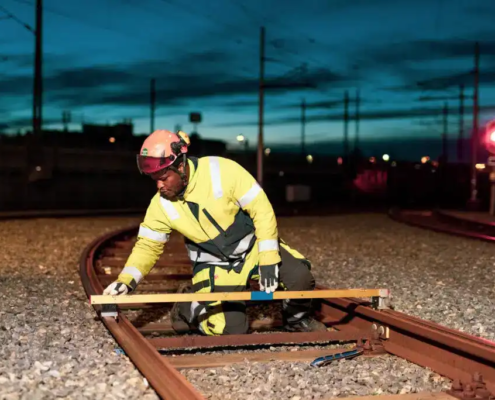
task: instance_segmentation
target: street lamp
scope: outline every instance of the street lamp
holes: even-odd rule
[[[244,157],[246,164],[248,160],[247,150],[248,152],[248,141],[243,134],[238,134],[236,138],[238,142],[240,145],[244,144],[243,149],[243,159]]]

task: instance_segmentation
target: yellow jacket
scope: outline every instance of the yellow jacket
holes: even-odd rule
[[[220,157],[204,157],[199,159],[189,158],[190,178],[183,200],[171,201],[162,198],[158,192],[152,199],[146,213],[144,220],[140,225],[137,241],[117,281],[124,283],[133,288],[148,274],[160,257],[171,232],[175,230],[184,236],[190,259],[194,264],[201,263],[231,266],[241,269],[246,256],[256,245],[259,253],[259,266],[280,263],[277,223],[273,209],[265,193],[252,176],[244,168],[234,161]]]

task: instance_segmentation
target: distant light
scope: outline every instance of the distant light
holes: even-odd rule
[[[439,162],[437,161],[432,161],[432,166],[437,167],[439,166]]]
[[[391,164],[392,167],[396,167],[397,165],[397,164],[394,160]]]
[[[313,161],[313,156],[311,155],[307,155],[306,160],[307,158],[308,163],[312,163]]]
[[[267,156],[271,153],[271,149],[270,148],[266,148],[265,151],[265,155]]]
[[[280,177],[283,177],[284,175],[284,171],[280,171],[279,174]]]
[[[42,166],[36,166],[35,169],[37,172],[40,172],[42,168],[40,167]]]
[[[491,132],[490,135],[490,140],[493,142],[495,142],[495,130]]]
[[[425,156],[421,158],[421,163],[425,164],[426,163],[431,159],[427,156]]]
[[[376,158],[372,156],[372,157],[369,158],[369,162],[371,163],[375,163],[376,162]]]
[[[114,143],[116,141],[115,137],[110,137],[109,140],[110,143]]]
[[[241,134],[237,136],[237,141],[241,142],[245,140],[245,137]]]
[[[481,170],[482,170],[486,168],[485,164],[481,163],[477,163],[475,166],[476,169]]]
[[[343,163],[343,158],[342,157],[338,157],[337,161],[338,165],[342,165]]]
[[[382,159],[387,162],[388,160],[389,162],[390,156],[388,154],[383,154]]]

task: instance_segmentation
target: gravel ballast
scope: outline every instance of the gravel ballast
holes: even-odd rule
[[[126,356],[115,352],[115,342],[89,305],[78,275],[78,260],[83,249],[93,238],[111,230],[140,222],[137,218],[82,218],[0,221],[0,400],[65,398],[74,399],[158,399],[156,395]],[[311,258],[318,283],[334,288],[369,287],[386,287],[392,289],[395,309],[491,340],[495,339],[494,284],[490,278],[495,260],[495,246],[488,243],[443,235],[395,223],[383,215],[369,214],[320,218],[283,218],[279,220],[280,234],[289,244]],[[395,357],[383,356],[341,361],[319,369],[311,368],[308,363],[246,363],[202,370],[181,371],[207,398],[214,399],[318,399],[343,396],[388,393],[405,393],[423,390],[438,391],[450,384],[436,374]]]

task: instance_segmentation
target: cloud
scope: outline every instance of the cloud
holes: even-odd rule
[[[391,120],[412,119],[428,117],[437,117],[442,115],[442,108],[438,107],[422,107],[420,108],[411,108],[382,110],[366,111],[361,112],[359,117],[361,121],[370,120]],[[306,122],[316,122],[343,121],[343,117],[342,113],[335,113],[337,114],[318,115],[306,116]],[[288,117],[283,117],[267,120],[264,124],[268,126],[289,124],[296,123],[300,123],[300,116],[290,116]],[[259,121],[256,120],[242,122],[226,123],[217,124],[216,127],[237,127],[256,126]],[[495,105],[480,106],[480,111],[487,112],[495,112]],[[468,116],[472,111],[472,106],[465,106],[464,111]],[[455,111],[449,110],[450,115],[457,114],[458,110],[456,106]],[[349,117],[350,121],[354,120],[354,116],[352,112]]]
[[[0,133],[8,130],[25,129],[31,129],[32,125],[32,119],[29,115],[29,117],[18,117],[10,119],[8,121],[0,123]],[[46,126],[54,124],[60,124],[61,122],[60,118],[51,118],[43,117],[43,125],[46,130]]]
[[[306,102],[306,109],[321,110],[327,110],[333,108],[344,107],[344,98],[340,99],[332,100],[324,100],[313,102]],[[285,105],[281,105],[275,108],[282,109],[290,109],[294,110],[297,109],[301,109],[301,102],[297,103],[293,103]],[[380,104],[383,102],[380,100],[369,100],[360,98],[360,104]],[[356,104],[355,93],[349,93],[349,104]]]
[[[2,62],[0,65],[1,69],[10,73],[14,72],[18,69],[21,70],[25,68],[32,69],[34,68],[34,53],[23,54],[15,53],[7,53],[0,53],[0,61]],[[44,71],[61,69],[62,64],[65,68],[78,60],[72,58],[68,58],[66,55],[56,54],[45,51],[43,55],[43,67]]]
[[[383,89],[398,92],[410,92],[426,90],[440,90],[461,84],[472,85],[472,77],[471,72],[473,68],[475,45],[475,40],[447,39],[449,40],[418,40],[377,47],[372,45],[364,53],[354,54],[355,59],[359,59],[359,69],[367,78],[386,75],[388,80],[397,78],[400,84],[387,86]],[[481,57],[489,63],[495,59],[495,41],[489,35],[485,41],[481,35],[476,39],[481,41],[480,47]],[[481,69],[481,79],[480,83],[490,83],[493,78],[493,72]],[[442,69],[438,68],[443,65],[447,65]]]
[[[461,84],[467,87],[472,87],[474,80],[474,74],[470,71],[446,75],[440,75],[436,77],[417,81],[415,79],[411,79],[403,85],[388,87],[382,89],[395,92],[411,92],[428,90],[433,91],[441,91],[453,88],[458,88]],[[495,79],[495,70],[480,70],[479,79],[479,85],[492,86]]]
[[[356,57],[362,59],[364,63],[370,66],[395,65],[403,65],[412,62],[419,62],[463,58],[470,59],[474,59],[475,41],[452,39],[446,40],[418,40],[393,44],[388,44],[382,47],[368,48],[367,53],[356,55]],[[480,52],[482,52],[484,58],[491,58],[495,57],[495,41],[489,35],[480,45]]]
[[[471,4],[476,2],[474,2],[468,4],[465,9],[466,13],[472,14],[473,15],[477,18],[487,18],[492,19],[492,16],[495,11],[495,7],[492,3],[488,2],[484,2],[476,4]]]
[[[183,105],[195,100],[209,98],[227,98],[231,96],[256,94],[258,90],[258,79],[254,76],[245,78],[237,74],[235,66],[238,60],[225,52],[210,51],[199,54],[189,55],[170,62],[159,60],[144,61],[124,66],[108,65],[60,70],[44,77],[45,102],[54,105],[59,105],[67,108],[98,105],[138,107],[149,104],[150,90],[149,78],[156,78],[156,96],[157,102],[171,106]],[[267,92],[283,93],[298,90],[308,90],[309,84],[322,85],[331,84],[337,86],[345,82],[349,79],[327,69],[314,69],[305,74],[303,82],[308,86],[296,87],[296,80],[267,80]],[[0,80],[0,91],[5,98],[31,95],[32,87],[31,80],[21,76]]]
[[[452,94],[450,95],[441,95],[425,96],[421,96],[417,99],[420,101],[443,101],[458,100],[460,95],[456,95]],[[468,97],[465,91],[464,93],[464,97]]]

